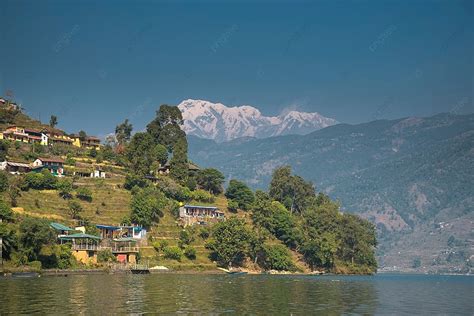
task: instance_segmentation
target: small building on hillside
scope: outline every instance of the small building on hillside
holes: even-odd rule
[[[170,163],[168,161],[166,164],[162,165],[159,166],[157,172],[161,175],[167,175],[170,173],[171,167]],[[200,169],[199,167],[192,163],[188,163],[188,171],[191,173],[199,171]]]
[[[5,162],[0,162],[0,170],[3,170],[10,173],[11,174],[22,174],[30,172],[32,170],[32,166],[30,164],[26,163],[7,161],[3,161]]]
[[[114,226],[116,225],[107,225],[99,224],[95,226],[99,229],[101,237],[105,239],[128,238],[134,238],[134,239],[146,241],[146,233],[147,233],[146,229],[140,226],[126,225]]]
[[[81,233],[72,234],[63,236],[59,238],[61,243],[70,243],[73,256],[77,259],[76,260],[86,264],[93,263],[97,263],[97,255],[98,251],[105,250],[101,247],[100,242],[101,238],[97,236]]]
[[[179,215],[180,219],[184,226],[192,225],[197,224],[204,224],[213,222],[217,222],[221,221],[225,219],[225,214],[216,207],[214,206],[185,205],[179,209]]]
[[[63,160],[59,158],[41,158],[41,157],[36,159],[33,163],[33,167],[34,171],[38,171],[39,172],[44,169],[45,169],[49,170],[52,174],[56,176],[61,177],[64,175],[64,160]]]
[[[100,140],[98,137],[92,136],[86,136],[85,138],[81,139],[81,137],[77,134],[72,134],[71,136],[73,140],[73,145],[77,147],[83,147],[81,148],[100,150]]]
[[[48,134],[49,138],[49,142],[52,146],[57,145],[61,145],[72,146],[74,141],[73,138],[70,137],[64,134],[53,133],[49,133],[51,134]]]
[[[74,231],[75,230],[71,228],[62,224],[54,222],[53,221],[50,225],[57,233],[58,239],[62,237],[68,236],[70,233]]]
[[[28,143],[39,143],[42,145],[48,145],[48,137],[43,131],[27,128],[16,126],[9,126],[6,130],[0,133],[0,139],[4,139],[21,142]]]
[[[77,168],[73,171],[73,175],[76,176],[86,178],[106,178],[106,173],[99,167],[95,167],[97,168]]]

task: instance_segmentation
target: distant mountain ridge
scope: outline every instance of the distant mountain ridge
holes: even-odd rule
[[[192,135],[221,142],[243,137],[248,137],[267,138],[265,137],[293,134],[307,134],[325,127],[337,124],[336,120],[322,116],[318,113],[312,113],[292,111],[276,116],[264,116],[257,108],[246,105],[235,107],[228,107],[221,103],[213,103],[208,101],[188,99],[181,102],[178,106],[183,115],[184,123],[183,129],[188,135]]]
[[[288,164],[293,167],[294,172],[315,183],[316,187],[340,201],[344,210],[358,213],[376,223],[380,234],[379,260],[381,268],[408,271],[420,263],[415,269],[420,272],[465,272],[471,270],[474,222],[474,114],[464,115],[442,114],[425,118],[406,118],[394,120],[381,120],[356,125],[340,124],[322,129],[307,135],[288,135],[263,139],[243,138],[221,143],[189,136],[189,157],[201,166],[218,168],[228,177],[242,180],[255,188],[267,188],[275,167]]]

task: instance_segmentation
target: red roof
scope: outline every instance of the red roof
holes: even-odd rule
[[[63,162],[65,161],[60,158],[45,158],[41,157],[37,159],[41,160],[43,162],[50,162],[65,163]]]

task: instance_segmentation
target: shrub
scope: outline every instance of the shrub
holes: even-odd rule
[[[5,171],[0,171],[0,192],[5,192],[8,188],[9,184],[8,177]]]
[[[164,255],[165,258],[168,259],[174,260],[181,261],[181,260],[183,253],[181,249],[179,247],[175,246],[169,246],[163,249]]]
[[[192,199],[197,201],[210,203],[214,202],[215,198],[212,194],[206,191],[198,189],[200,190],[191,191],[191,197]]]
[[[228,207],[227,207],[230,212],[237,212],[239,206],[237,202],[233,200],[228,200]]]
[[[60,196],[64,199],[70,199],[72,198],[73,184],[72,180],[68,179],[60,179],[56,185],[59,195]]]
[[[98,251],[97,256],[97,260],[99,263],[103,263],[116,262],[117,260],[110,249],[106,249],[104,250]]]
[[[92,192],[89,188],[83,187],[81,187],[76,190],[76,196],[78,199],[90,202],[92,201]]]
[[[210,230],[209,227],[203,226],[205,227],[201,227],[199,232],[199,236],[204,240],[208,238],[209,238],[210,234]]]
[[[277,270],[293,271],[295,268],[292,259],[288,250],[284,245],[276,244],[278,245],[265,245],[263,248],[264,255],[263,262],[263,267],[268,270],[272,269]]]
[[[189,259],[191,260],[195,260],[196,258],[196,250],[195,248],[191,246],[187,246],[184,251],[184,255]]]
[[[75,201],[70,201],[68,204],[70,216],[74,219],[81,219],[80,214],[83,210],[83,209],[79,202]]]
[[[185,245],[188,245],[194,241],[194,232],[188,229],[185,229],[180,232],[179,244],[182,249]]]
[[[57,178],[48,171],[49,170],[44,169],[41,173],[32,172],[25,174],[24,181],[22,187],[23,190],[34,189],[40,190],[49,189],[55,189],[57,182]]]

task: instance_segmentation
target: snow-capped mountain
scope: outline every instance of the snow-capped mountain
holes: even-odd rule
[[[247,105],[234,107],[228,107],[220,103],[213,103],[208,101],[188,99],[181,102],[178,106],[182,113],[184,121],[183,130],[188,134],[197,136],[203,138],[212,139],[219,142],[226,141],[241,137],[256,137],[261,138],[289,134],[306,134],[319,129],[339,123],[336,120],[322,116],[318,113],[311,113],[292,111],[275,117],[265,116],[256,108]]]

